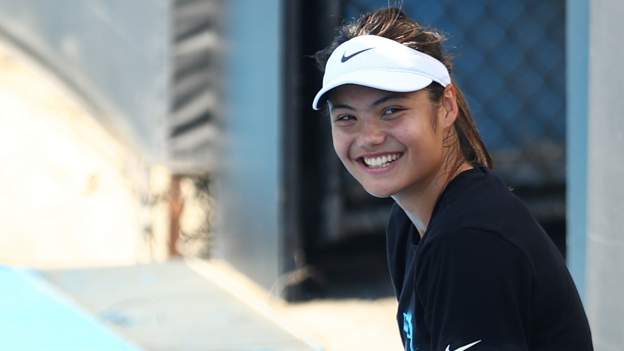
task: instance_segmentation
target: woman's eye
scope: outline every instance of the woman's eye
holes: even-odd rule
[[[338,115],[335,119],[336,122],[344,122],[353,120],[356,118],[352,115],[345,114],[341,115]]]
[[[402,109],[395,107],[388,107],[383,110],[383,115],[386,116],[391,115],[398,112],[402,110]]]

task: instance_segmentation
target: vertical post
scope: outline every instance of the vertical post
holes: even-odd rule
[[[225,65],[225,88],[223,146],[217,171],[217,197],[219,205],[219,234],[216,239],[215,256],[225,260],[253,280],[269,290],[279,279],[280,241],[284,234],[280,221],[282,217],[280,204],[283,198],[284,180],[282,176],[282,127],[281,122],[283,92],[282,65],[283,50],[282,29],[283,0],[232,0],[226,2],[226,37],[229,42]]]
[[[169,194],[169,230],[168,253],[169,257],[174,257],[181,256],[177,248],[177,244],[180,236],[180,217],[184,207],[184,200],[181,194],[180,184],[181,180],[181,175],[173,175],[171,180]]]
[[[624,76],[621,66],[624,61],[624,48],[622,41],[624,10],[624,2],[617,0],[590,0],[588,4],[589,28],[588,91],[587,146],[587,249],[586,302],[596,350],[614,351],[621,350],[624,340],[624,284],[621,278],[624,274],[624,240],[621,235],[624,224],[624,184],[624,165],[622,161],[622,151],[624,147],[624,100],[622,96],[622,84]]]
[[[567,135],[566,141],[567,177],[567,255],[568,265],[583,300],[585,300],[586,272],[587,196],[587,174],[588,92],[589,18],[589,11],[588,0],[568,0],[566,6],[566,85]]]

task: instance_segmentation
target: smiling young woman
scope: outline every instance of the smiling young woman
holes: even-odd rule
[[[451,77],[451,62],[442,49],[443,38],[438,32],[424,28],[397,9],[391,8],[367,14],[341,28],[332,44],[316,56],[325,70],[322,87],[314,99],[313,108],[327,106],[335,151],[345,167],[367,192],[378,197],[392,197],[395,201],[387,228],[387,251],[389,268],[399,303],[397,321],[406,350],[593,350],[587,319],[576,289],[560,253],[526,208],[490,170],[492,163],[486,148],[480,137],[463,94]]]
[[[426,90],[404,93],[395,93],[351,84],[337,87],[331,92],[328,100],[332,129],[332,138],[337,155],[350,173],[355,177],[370,194],[379,197],[392,196],[396,202],[415,211],[423,209],[430,212],[433,208],[432,204],[450,179],[460,172],[472,168],[460,152],[454,126],[458,111],[453,87],[449,86],[439,102],[432,102]],[[427,224],[421,221],[429,217],[431,213],[421,213],[415,223],[423,233]],[[412,206],[416,203],[428,202],[429,206]]]

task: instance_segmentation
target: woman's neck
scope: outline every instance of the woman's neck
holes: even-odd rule
[[[422,238],[429,224],[433,210],[439,197],[450,181],[463,171],[474,168],[467,162],[463,162],[457,167],[453,167],[455,170],[448,170],[448,167],[443,167],[429,179],[417,185],[398,194],[391,196],[395,201],[400,206],[417,229]]]

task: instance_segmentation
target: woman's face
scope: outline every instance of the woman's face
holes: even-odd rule
[[[412,191],[420,191],[430,183],[440,171],[444,158],[443,141],[445,132],[452,123],[448,121],[447,110],[440,104],[432,103],[426,90],[408,93],[394,93],[356,85],[344,85],[335,89],[329,99],[329,104],[333,143],[336,153],[346,168],[369,193],[377,197],[386,197]]]

